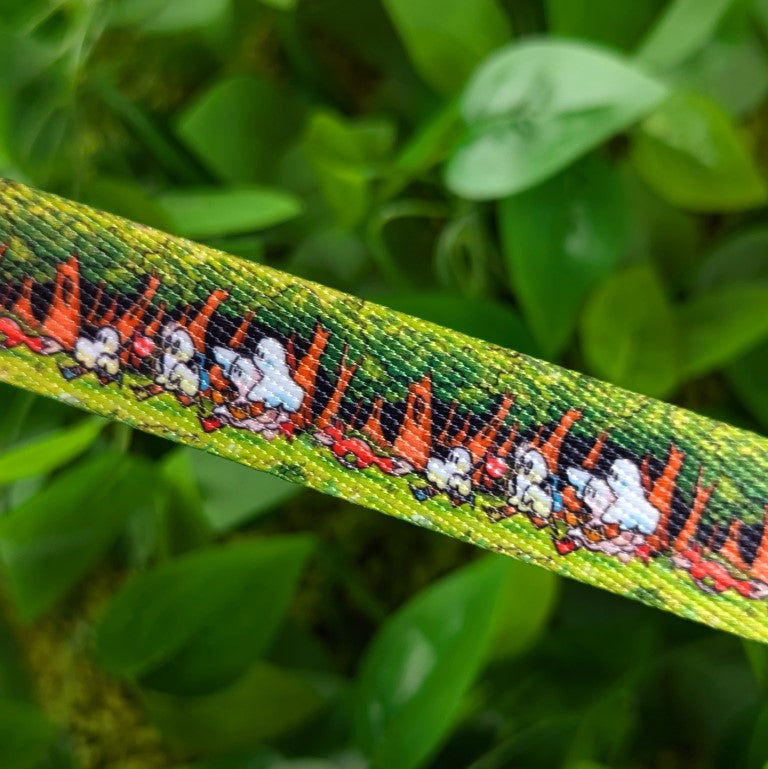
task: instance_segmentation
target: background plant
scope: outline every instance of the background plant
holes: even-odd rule
[[[768,268],[767,171],[768,5],[762,0],[270,0],[0,0],[0,167],[9,176],[383,303],[759,431],[768,430]],[[768,660],[763,649],[297,488],[267,476],[75,413],[59,404],[3,388],[0,403],[0,555],[4,570],[0,640],[0,742],[4,767],[356,768],[361,767],[762,767],[768,757]]]

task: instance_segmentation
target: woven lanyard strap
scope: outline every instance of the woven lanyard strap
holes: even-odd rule
[[[176,441],[194,446],[414,523],[749,638],[768,640],[768,443],[767,439],[440,327],[11,182],[0,184],[0,379]]]

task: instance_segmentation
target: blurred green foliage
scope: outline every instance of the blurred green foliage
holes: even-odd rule
[[[768,431],[768,2],[761,0],[152,0],[0,0],[0,171],[9,176],[383,303],[757,430]],[[354,508],[220,460],[78,415],[62,405],[3,387],[0,402],[0,556],[4,571],[0,633],[0,763],[5,769],[110,768],[283,769],[710,767],[761,769],[768,759],[768,656],[766,650]]]

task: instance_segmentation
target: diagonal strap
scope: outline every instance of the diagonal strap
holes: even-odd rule
[[[748,638],[768,640],[768,440],[678,408],[172,236],[6,181],[0,185],[0,374],[5,381],[328,493]]]

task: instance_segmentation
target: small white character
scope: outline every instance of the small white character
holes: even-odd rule
[[[171,322],[164,325],[159,335],[158,354],[156,359],[154,380],[151,385],[134,387],[134,391],[138,399],[142,400],[166,392],[172,393],[182,405],[187,406],[196,401],[201,391],[207,388],[207,376],[190,334],[180,323]]]
[[[470,475],[473,469],[471,455],[468,450],[462,447],[455,447],[449,453],[445,460],[432,456],[427,462],[425,473],[428,486],[422,487],[411,486],[411,490],[415,498],[420,501],[431,498],[444,491],[449,497],[452,503],[457,506],[465,502],[474,505],[474,498],[472,480]]]
[[[105,385],[113,381],[122,384],[122,376],[119,353],[121,345],[119,333],[113,326],[106,326],[99,329],[92,338],[84,335],[79,336],[75,343],[73,354],[75,365],[66,366],[60,364],[59,368],[65,379],[72,380],[88,372],[93,372],[101,384]]]
[[[515,454],[514,474],[508,484],[508,505],[515,510],[526,512],[533,523],[540,528],[548,524],[550,518],[555,510],[555,498],[549,480],[549,470],[546,460],[541,451],[530,443],[519,446]]]

